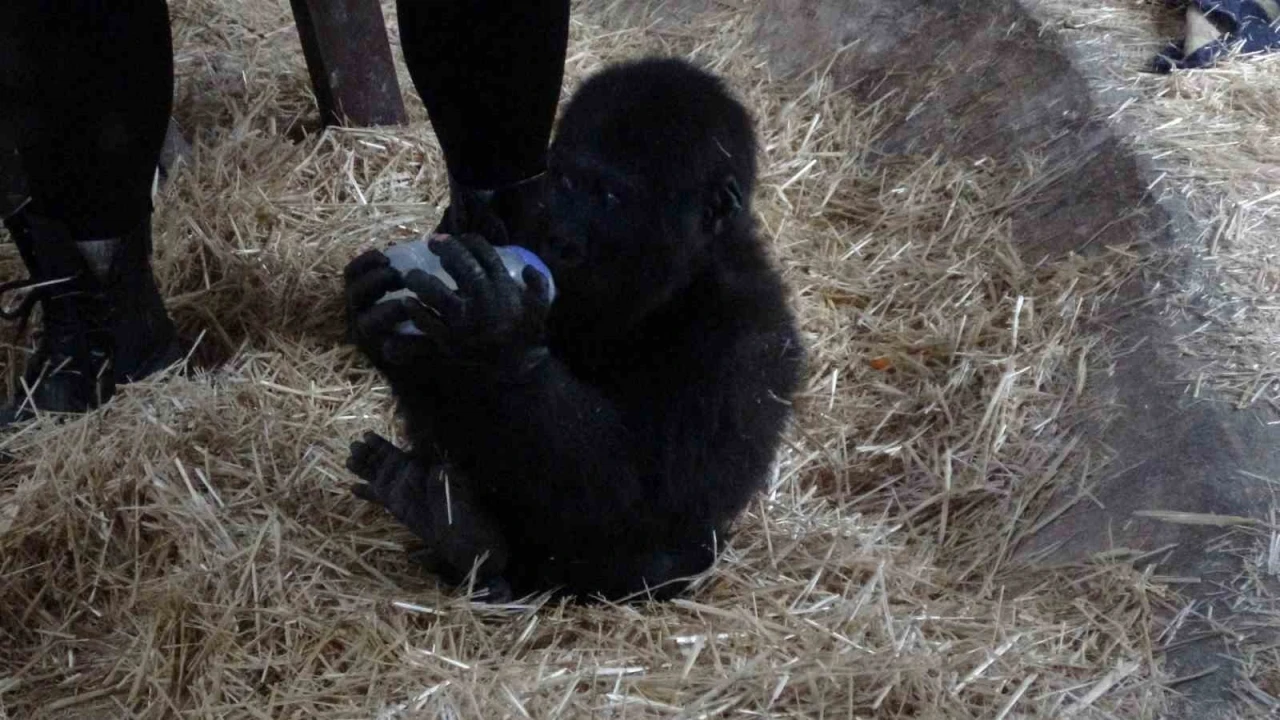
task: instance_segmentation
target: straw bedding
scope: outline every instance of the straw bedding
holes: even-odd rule
[[[396,436],[386,386],[341,342],[340,271],[359,250],[431,229],[445,198],[444,170],[430,128],[416,103],[408,128],[306,132],[314,110],[286,2],[173,0],[179,119],[193,139],[193,154],[159,193],[157,271],[192,350],[188,369],[130,387],[103,410],[65,424],[46,419],[0,441],[12,458],[0,469],[0,718],[157,717],[927,717],[931,718],[1156,717],[1165,698],[1157,652],[1176,632],[1162,621],[1180,602],[1159,578],[1131,569],[1123,551],[1084,566],[1033,569],[1010,560],[1019,540],[1059,508],[1046,507],[1053,489],[1087,485],[1106,465],[1074,432],[1093,415],[1080,402],[1091,375],[1106,366],[1108,342],[1091,321],[1142,264],[1131,247],[1029,267],[1015,253],[1007,212],[1047,170],[1032,162],[1008,168],[931,156],[878,157],[869,148],[883,128],[883,107],[850,107],[821,69],[788,83],[771,78],[749,48],[750,18],[736,3],[722,3],[681,26],[609,22],[609,8],[584,7],[575,15],[566,89],[605,62],[653,51],[689,56],[724,74],[758,116],[763,150],[758,218],[792,289],[811,353],[808,381],[769,489],[744,517],[730,551],[689,598],[664,605],[579,608],[540,601],[490,608],[442,591],[404,557],[411,539],[386,517],[352,498],[343,464],[347,442],[369,427]],[[3,273],[19,273],[16,251],[4,245]],[[12,348],[4,367],[17,368],[21,350]]]

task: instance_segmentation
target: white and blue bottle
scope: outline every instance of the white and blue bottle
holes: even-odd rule
[[[427,240],[420,239],[391,246],[382,252],[403,278],[412,270],[418,269],[438,277],[450,290],[457,290],[456,282],[441,265],[440,258],[429,249]],[[553,302],[556,294],[555,285],[550,270],[538,256],[526,248],[515,246],[503,246],[494,248],[504,264],[509,274],[521,287],[526,286],[521,275],[525,266],[532,266],[548,280],[548,303]],[[409,320],[398,325],[397,332],[404,335],[422,335],[421,331]],[[383,302],[403,297],[414,297],[409,289],[400,289],[386,294],[378,302]]]

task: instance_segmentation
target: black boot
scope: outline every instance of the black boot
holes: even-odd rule
[[[479,233],[495,245],[518,245],[529,247],[546,232],[545,172],[532,177],[497,189],[485,190],[465,187],[450,177],[450,204],[435,231],[439,234]]]
[[[65,413],[89,411],[110,399],[117,385],[138,380],[164,368],[181,358],[174,327],[166,312],[150,267],[151,239],[149,218],[128,236],[76,243],[65,224],[24,211],[4,220],[32,277],[27,280],[0,284],[0,294],[25,289],[28,295],[15,310],[0,310],[5,319],[18,320],[21,333],[35,304],[42,305],[41,328],[38,341],[10,405],[0,409],[0,426],[31,418],[35,411]]]

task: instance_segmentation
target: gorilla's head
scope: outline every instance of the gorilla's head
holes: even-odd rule
[[[611,317],[619,321],[637,320],[664,303],[709,265],[716,244],[750,240],[750,198],[756,177],[756,143],[750,115],[717,78],[676,59],[648,59],[610,67],[587,80],[567,104],[548,160],[550,235],[541,251],[556,278],[564,311],[575,315]]]

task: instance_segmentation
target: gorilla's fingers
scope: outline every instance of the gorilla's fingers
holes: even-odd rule
[[[379,455],[385,455],[389,453],[397,453],[401,451],[392,443],[379,434],[373,431],[366,431],[362,438],[363,442]]]
[[[463,244],[484,270],[491,282],[499,282],[508,274],[504,263],[492,244],[480,235],[468,234],[460,237],[459,242]]]
[[[540,310],[544,311],[549,307],[550,291],[549,282],[545,276],[533,266],[527,264],[522,271],[521,276],[525,284],[525,301]]]
[[[403,303],[388,302],[376,305],[359,315],[356,321],[357,329],[362,337],[378,337],[390,332],[400,323],[410,319],[409,313]]]
[[[442,318],[441,313],[434,308],[419,300],[413,299],[406,299],[402,301],[414,325],[426,336],[430,338],[438,338],[447,324]]]
[[[385,294],[403,288],[403,283],[398,272],[392,268],[388,266],[380,268],[376,268],[354,278],[348,278],[346,292],[349,304],[356,309],[362,309],[372,304]]]
[[[375,432],[367,431],[363,438],[363,442],[372,450],[374,462],[381,473],[385,474],[390,463],[397,463],[404,458],[404,454],[398,447]]]
[[[360,499],[383,506],[381,500],[374,491],[372,485],[367,483],[362,483],[351,486],[352,494]]]
[[[388,335],[383,341],[379,349],[380,356],[386,364],[404,369],[427,362],[437,351],[435,344],[419,336]],[[413,319],[413,324],[426,332],[423,325]],[[436,326],[440,324],[437,319]]]
[[[377,465],[373,460],[373,450],[366,444],[357,440],[350,445],[349,455],[345,463],[346,469],[362,479],[372,483]]]
[[[350,455],[346,463],[347,468],[367,483],[363,491],[383,502],[383,496],[386,492],[388,483],[394,479],[395,473],[390,471],[402,461],[407,459],[397,447],[378,434],[371,431],[365,433],[362,440],[353,442],[350,447]]]
[[[455,327],[462,321],[466,303],[458,294],[450,290],[438,277],[416,269],[409,272],[405,279],[405,286],[419,298],[421,302],[437,312],[447,325]],[[426,328],[419,326],[425,332]]]
[[[370,250],[361,254],[349,262],[344,271],[344,277],[347,283],[378,267],[389,266],[390,260],[379,250]]]
[[[467,300],[475,300],[483,307],[487,307],[492,296],[492,281],[474,254],[456,238],[452,238],[432,244],[432,249],[440,258],[442,267],[456,282],[458,289],[457,293]]]
[[[387,456],[400,452],[396,446],[375,432],[371,431],[366,431],[361,440],[351,442],[349,450],[350,454],[347,464],[348,468],[360,475],[362,469],[368,470],[370,474],[382,464]]]

